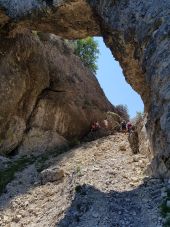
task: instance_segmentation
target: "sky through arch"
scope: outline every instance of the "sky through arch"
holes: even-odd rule
[[[103,38],[95,37],[95,40],[98,42],[100,51],[99,59],[97,61],[98,69],[96,75],[97,78],[106,95],[110,102],[114,105],[118,105],[120,104],[127,105],[131,119],[132,118],[136,115],[136,112],[143,112],[144,107],[143,102],[140,97],[125,80],[124,76],[123,75],[122,70],[119,64],[113,57],[110,50],[106,46],[103,41]]]

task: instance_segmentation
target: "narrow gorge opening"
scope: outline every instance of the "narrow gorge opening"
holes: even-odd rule
[[[123,74],[123,71],[118,61],[115,60],[109,48],[107,48],[104,42],[102,37],[95,37],[94,39],[96,40],[99,46],[100,53],[97,62],[98,69],[96,75],[97,78],[106,96],[113,105],[122,105],[120,104],[127,106],[129,113],[131,119],[135,117],[137,113],[143,113],[144,109],[144,105],[142,100],[139,94],[135,92],[131,86],[127,83]]]
[[[8,154],[17,148],[19,154],[16,158],[0,157],[0,208],[0,225],[5,226],[55,226],[59,227],[128,226],[135,226],[160,227],[166,220],[160,217],[160,204],[164,199],[163,208],[167,211],[164,215],[167,219],[167,227],[170,223],[169,216],[170,200],[169,195],[170,181],[166,184],[160,179],[153,176],[170,177],[170,104],[170,66],[169,17],[170,1],[153,1],[99,0],[54,0],[42,1],[36,0],[8,1],[0,0],[0,25],[1,29],[0,70],[0,154]],[[74,39],[81,39],[89,36],[103,36],[104,41],[111,51],[123,68],[124,77],[121,68],[117,69],[118,62],[114,63],[113,57],[110,53],[110,60],[104,55],[101,65],[106,61],[106,69],[99,69],[97,77],[107,96],[114,105],[120,104],[127,105],[132,118],[139,109],[134,107],[141,102],[139,97],[135,100],[133,90],[126,93],[124,88],[118,86],[119,82],[129,87],[128,82],[141,96],[145,105],[145,110],[148,114],[141,126],[139,140],[141,151],[134,153],[130,147],[127,134],[117,132],[98,139],[94,138],[88,143],[81,143],[80,139],[90,131],[91,122],[98,118],[102,122],[109,110],[113,117],[118,117],[119,129],[122,120],[108,101],[100,88],[94,75],[83,65],[81,61],[64,42],[63,38]],[[109,76],[106,86],[108,93],[99,78],[105,79]],[[152,161],[151,174],[145,171]],[[149,158],[152,151],[154,157]],[[73,141],[74,148],[70,146]],[[146,124],[149,140],[146,131]]]

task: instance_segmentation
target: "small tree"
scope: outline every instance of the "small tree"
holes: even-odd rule
[[[115,112],[120,116],[126,121],[129,121],[130,115],[129,117],[128,109],[126,105],[121,105],[123,104],[115,106]]]
[[[87,66],[90,70],[91,72],[95,74],[97,69],[98,69],[96,62],[99,54],[98,43],[91,37],[89,37],[85,39],[76,40],[74,43],[75,47],[75,51],[74,51],[76,55],[78,55],[86,67]]]

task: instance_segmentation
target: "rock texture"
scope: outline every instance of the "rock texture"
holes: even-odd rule
[[[113,54],[120,63],[123,69],[126,79],[141,96],[145,105],[145,109],[148,113],[147,128],[151,144],[151,148],[154,154],[153,167],[153,173],[160,174],[164,176],[170,176],[170,166],[169,162],[170,158],[170,133],[169,108],[170,102],[169,93],[170,81],[169,72],[170,62],[169,57],[170,53],[169,28],[169,24],[170,18],[168,13],[170,8],[170,3],[166,1],[132,1],[99,1],[90,1],[90,3],[101,18],[103,30],[103,34],[105,41],[112,51]]]
[[[79,58],[73,54],[73,50],[57,37],[53,35],[47,35],[40,33],[31,33],[28,31],[23,34],[19,34],[14,38],[7,38],[2,39],[0,62],[0,103],[0,147],[1,153],[9,153],[17,148],[22,153],[38,152],[43,152],[55,149],[59,146],[66,145],[66,139],[72,139],[81,137],[88,132],[92,121],[96,119],[101,120],[104,116],[104,112],[113,109],[112,105],[108,102],[95,77],[87,68],[85,68]]]
[[[41,43],[35,38],[31,37],[27,34],[28,35],[20,35],[13,39],[2,39],[1,45],[0,68],[0,103],[1,101],[0,110],[0,147],[1,153],[8,153],[14,150],[21,143],[24,134],[27,128],[27,122],[28,122],[35,105],[37,101],[37,98],[42,91],[44,89],[49,86],[49,74],[47,62],[45,56],[45,52]]]
[[[138,132],[136,130],[132,130],[130,134],[128,136],[128,140],[130,144],[130,148],[131,147],[133,153],[135,154],[139,153],[139,139]]]
[[[148,156],[148,158],[152,159],[153,157],[153,155],[151,151],[151,147],[147,132],[146,128],[147,120],[147,116],[146,114],[144,115],[137,121],[136,125],[136,129],[138,134],[139,142],[139,152],[142,154],[144,154]]]
[[[0,27],[1,29],[4,25],[5,27],[5,23],[6,24],[9,22],[10,18],[5,14],[4,10],[0,8]]]
[[[8,25],[11,31],[14,30],[19,30],[26,27],[32,30],[40,30],[45,32],[54,33],[58,35],[64,36],[66,38],[73,38],[86,37],[88,34],[92,36],[101,34],[100,27],[99,23],[97,22],[97,18],[94,14],[93,11],[89,5],[86,0],[73,0],[69,1],[61,0],[46,0],[42,1],[36,0],[17,0],[11,1],[5,0],[0,0],[0,6],[6,9],[6,13],[13,23]],[[2,23],[2,27],[8,23]]]
[[[16,174],[16,178],[6,186],[6,192],[0,196],[0,226],[4,227],[8,226],[45,227],[90,227],[101,226],[114,227],[118,226],[123,227],[162,227],[163,220],[160,215],[160,204],[163,199],[160,193],[164,187],[164,183],[160,180],[147,177],[144,172],[149,162],[147,156],[140,154],[134,155],[131,151],[126,134],[115,134],[115,135],[97,140],[90,143],[86,143],[66,153],[51,159],[53,165],[44,170],[45,175],[44,179],[48,179],[43,186],[41,183],[41,174],[38,174],[34,164],[28,166],[23,171]],[[63,181],[47,182],[55,179],[62,178]],[[121,152],[120,148],[120,143],[124,148]],[[63,170],[65,175],[63,178]]]
[[[141,114],[137,116],[136,119],[134,119],[132,130],[128,137],[129,142],[133,153],[139,153],[147,155],[150,159],[151,161],[153,157],[153,153],[151,151],[151,147],[146,128],[147,118],[147,114]]]
[[[61,181],[64,177],[64,171],[62,169],[54,168],[48,168],[50,169],[46,169],[41,172],[41,177],[40,175],[41,180],[41,184],[45,184],[49,182],[61,182]]]
[[[166,176],[170,176],[170,92],[170,81],[169,77],[170,65],[170,43],[169,38],[170,30],[169,26],[170,16],[169,17],[170,2],[165,0],[164,1],[156,0],[141,0],[137,1],[133,0],[116,0],[112,1],[108,0],[90,0],[86,1],[80,0],[53,0],[51,6],[48,1],[42,2],[34,0],[13,1],[13,4],[8,1],[1,0],[0,5],[4,7],[8,16],[18,20],[14,23],[1,23],[8,26],[8,31],[11,30],[15,35],[15,31],[25,27],[48,31],[68,37],[72,38],[83,37],[87,35],[102,35],[107,45],[111,50],[114,56],[120,63],[123,69],[127,81],[141,96],[145,104],[145,109],[148,113],[147,128],[151,144],[151,148],[154,154],[154,158],[153,162],[154,172]]]

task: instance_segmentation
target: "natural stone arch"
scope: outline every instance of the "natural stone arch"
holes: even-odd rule
[[[145,105],[145,109],[148,113],[148,120],[147,127],[154,155],[154,172],[168,176],[170,175],[170,166],[169,162],[170,158],[170,91],[170,43],[169,39],[170,35],[170,18],[169,14],[170,4],[167,0],[162,1],[158,0],[138,0],[140,1],[132,0],[76,0],[54,0],[53,5],[49,9],[47,1],[30,0],[20,1],[15,0],[12,4],[8,1],[0,0],[0,4],[5,8],[5,14],[2,10],[0,22],[2,29],[7,27],[9,31],[11,31],[10,35],[15,35],[15,32],[24,28],[29,28],[53,33],[68,38],[82,38],[88,35],[102,35],[106,44],[111,50],[113,54],[120,63],[123,69],[126,80],[141,96]],[[14,18],[16,21],[14,24]]]

